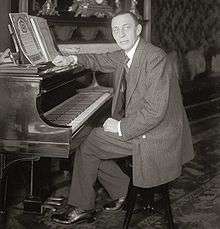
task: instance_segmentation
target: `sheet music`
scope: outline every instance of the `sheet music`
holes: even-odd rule
[[[42,52],[42,50],[37,39],[35,35],[27,13],[9,13],[9,17],[11,21],[12,26],[14,30],[17,41],[23,53],[30,63],[35,66],[35,65],[47,62],[46,58],[45,57]]]
[[[31,16],[29,16],[30,18],[31,23],[34,29],[35,33],[39,38],[38,40],[41,41],[42,51],[43,49],[47,58],[47,61],[51,61],[58,55],[58,51],[56,50],[52,36],[49,28],[47,22],[47,20],[41,17]]]

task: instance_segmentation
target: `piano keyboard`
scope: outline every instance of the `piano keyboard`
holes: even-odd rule
[[[67,100],[61,104],[55,107],[49,111],[44,114],[45,118],[47,119],[53,123],[60,125],[70,126],[72,128],[72,132],[76,131],[85,121],[107,101],[108,101],[111,96],[112,95],[108,92],[98,91],[82,91]]]

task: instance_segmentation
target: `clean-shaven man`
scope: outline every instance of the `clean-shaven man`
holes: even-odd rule
[[[110,73],[114,72],[114,93],[110,117],[104,122],[103,127],[94,128],[76,152],[73,168],[72,181],[69,193],[67,210],[63,213],[54,215],[52,220],[65,224],[73,224],[80,221],[91,220],[95,213],[95,194],[94,185],[97,179],[106,189],[113,201],[105,205],[104,209],[110,211],[121,209],[127,193],[129,179],[121,170],[113,159],[125,157],[132,154],[133,170],[133,184],[140,187],[153,187],[170,181],[180,176],[182,165],[193,158],[193,149],[190,130],[183,104],[177,79],[172,68],[172,64],[164,51],[150,43],[146,43],[141,37],[142,28],[133,12],[121,12],[113,17],[111,22],[112,34],[120,50],[111,53],[99,54],[83,54],[75,56],[57,56],[52,63],[58,66],[76,63],[93,70]]]

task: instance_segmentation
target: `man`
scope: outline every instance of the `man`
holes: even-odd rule
[[[93,129],[87,138],[76,152],[73,169],[72,183],[70,188],[67,211],[62,214],[57,214],[52,217],[56,222],[71,224],[79,221],[90,220],[94,216],[95,202],[95,192],[93,187],[97,177],[114,201],[104,206],[105,210],[119,210],[123,203],[128,189],[129,179],[119,168],[113,159],[125,157],[132,154],[133,168],[133,184],[140,187],[150,187],[159,185],[175,179],[181,174],[182,165],[193,158],[193,149],[190,131],[179,88],[177,79],[173,72],[172,65],[164,52],[150,43],[146,43],[140,36],[142,28],[135,15],[129,12],[122,12],[113,17],[111,24],[113,36],[121,50],[104,54],[84,54],[65,57],[59,56],[53,61],[55,65],[61,65],[75,63],[83,64],[87,68],[104,72],[114,72],[114,95],[112,103],[112,116],[105,121],[102,127]],[[125,68],[129,69],[126,74],[126,84],[122,85]],[[126,101],[122,102],[122,96],[126,89]],[[125,105],[124,111],[123,115],[123,105]]]

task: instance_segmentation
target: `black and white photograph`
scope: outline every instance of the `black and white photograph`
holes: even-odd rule
[[[220,21],[220,0],[0,0],[0,229],[176,229],[220,229]]]

